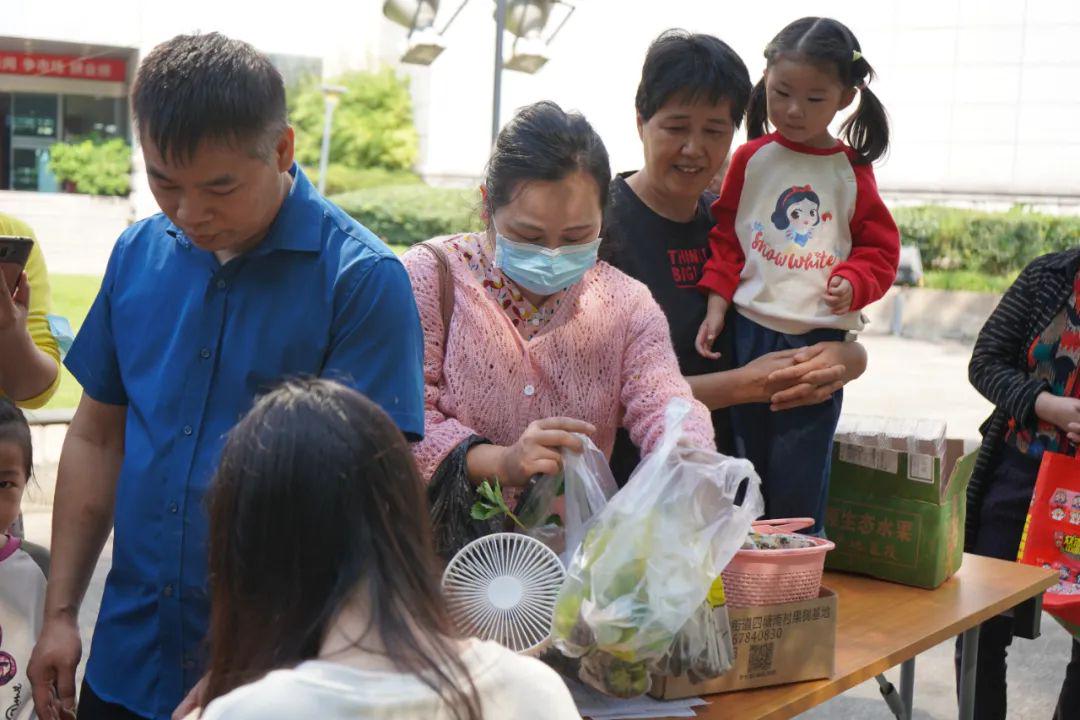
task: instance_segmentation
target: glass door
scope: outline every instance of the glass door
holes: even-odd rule
[[[17,190],[42,191],[54,192],[58,189],[56,178],[48,168],[49,150],[59,137],[59,96],[54,94],[13,93],[11,106],[10,163],[10,188]]]

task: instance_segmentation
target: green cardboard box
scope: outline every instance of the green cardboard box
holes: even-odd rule
[[[967,486],[975,461],[975,452],[965,456],[963,441],[944,440],[940,456],[911,451],[925,449],[910,440],[906,443],[886,442],[859,445],[841,441],[839,434],[834,449],[825,527],[827,535],[837,546],[826,557],[826,568],[861,573],[889,581],[926,588],[936,588],[958,570],[962,561]],[[903,446],[909,450],[894,449]]]

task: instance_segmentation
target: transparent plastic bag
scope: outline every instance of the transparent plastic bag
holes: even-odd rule
[[[562,449],[563,472],[556,476],[539,476],[514,510],[518,520],[526,529],[526,533],[546,544],[562,557],[563,564],[567,565],[574,552],[584,537],[591,520],[598,514],[618,489],[605,456],[587,436],[576,434],[583,445],[583,451],[578,453],[566,448]],[[560,524],[548,522],[554,513],[560,515]],[[559,496],[565,498],[560,510]]]
[[[664,436],[658,448],[643,460],[627,484],[596,517],[573,557],[556,603],[553,636],[555,646],[567,656],[581,658],[581,679],[598,690],[621,697],[637,696],[649,690],[649,673],[661,672],[672,664],[669,655],[678,634],[703,606],[711,586],[745,540],[753,520],[764,512],[759,479],[750,462],[680,445],[682,425],[690,410],[688,402],[676,398],[667,407]],[[745,495],[740,507],[734,500],[745,481]],[[700,648],[689,648],[691,656]]]
[[[733,666],[734,652],[726,604],[714,607],[707,601],[698,608],[677,635],[668,653],[657,662],[655,669],[660,675],[685,676],[694,684],[718,677]]]

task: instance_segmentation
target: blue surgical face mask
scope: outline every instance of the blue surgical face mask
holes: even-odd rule
[[[552,250],[535,244],[515,242],[498,233],[496,228],[495,265],[506,275],[523,288],[539,295],[552,295],[580,281],[586,272],[596,265],[600,238],[588,243],[563,246]]]
[[[50,331],[56,340],[61,354],[61,359],[65,358],[74,341],[75,334],[67,318],[63,316],[53,315],[46,316]]]

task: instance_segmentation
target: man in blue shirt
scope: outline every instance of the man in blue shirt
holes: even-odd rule
[[[44,718],[75,703],[75,669],[81,653],[77,619],[79,606],[109,530],[114,528],[114,552],[80,698],[79,718],[168,718],[202,675],[202,647],[208,616],[206,585],[206,516],[202,500],[225,434],[263,392],[288,376],[314,375],[339,379],[371,397],[414,439],[423,433],[422,335],[408,277],[393,253],[367,230],[320,196],[293,161],[293,130],[287,125],[284,84],[269,60],[245,43],[212,34],[177,37],[157,47],[140,66],[131,97],[151,189],[163,212],[134,225],[116,242],[99,294],[65,362],[85,391],[69,430],[60,462],[53,524],[52,563],[43,630],[29,669],[38,714]]]

